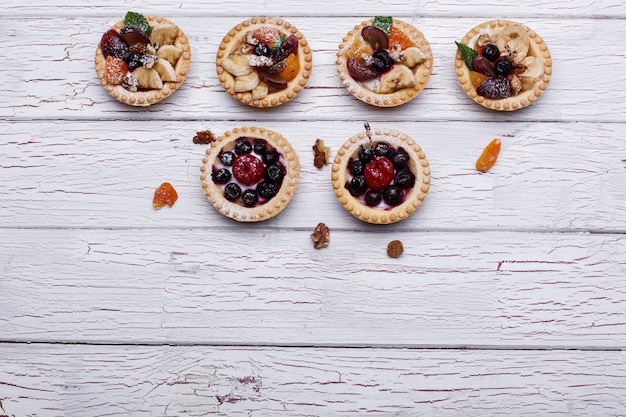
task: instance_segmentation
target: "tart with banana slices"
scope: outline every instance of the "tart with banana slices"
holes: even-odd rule
[[[205,195],[218,212],[239,222],[257,222],[271,218],[283,210],[292,199],[299,183],[300,167],[298,155],[287,140],[280,133],[257,127],[241,127],[228,132],[210,143],[202,162],[201,171],[201,182]]]
[[[390,16],[377,16],[354,27],[344,38],[338,49],[336,63],[340,79],[347,90],[359,100],[378,107],[395,107],[412,100],[425,88],[431,74],[433,65],[433,57],[430,45],[421,32],[411,25]]]
[[[261,108],[274,107],[290,101],[304,89],[310,76],[312,68],[312,54],[310,46],[302,33],[294,26],[282,19],[267,17],[255,17],[238,24],[227,33],[220,44],[217,52],[216,67],[218,77],[225,90],[234,98],[244,104]]]
[[[423,203],[430,186],[430,169],[428,161],[422,149],[415,141],[405,134],[391,129],[370,129],[366,122],[366,130],[350,138],[338,151],[334,160],[331,172],[331,179],[336,197],[346,210],[355,217],[366,222],[376,224],[387,224],[397,222],[407,218]]]
[[[104,33],[96,50],[95,61],[96,72],[102,85],[109,94],[119,101],[134,106],[148,106],[164,99],[169,96],[181,86],[189,70],[191,55],[188,39],[180,28],[170,21],[162,17],[132,12],[128,12],[123,20]]]
[[[471,99],[484,107],[500,111],[512,111],[526,107],[537,100],[547,88],[552,72],[551,56],[547,46],[541,37],[525,25],[507,20],[492,20],[479,25],[470,30],[460,42],[456,42],[457,50],[455,61],[456,74],[460,86]]]

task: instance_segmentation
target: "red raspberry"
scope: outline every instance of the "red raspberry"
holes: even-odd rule
[[[242,154],[237,156],[233,163],[232,170],[234,177],[241,183],[247,186],[255,184],[262,180],[264,176],[264,163],[256,157],[250,154]]]
[[[367,164],[364,171],[364,177],[367,184],[370,188],[376,191],[381,191],[393,181],[395,169],[391,160],[383,156],[376,156],[369,162]]]

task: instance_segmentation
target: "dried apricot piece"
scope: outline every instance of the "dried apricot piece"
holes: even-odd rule
[[[402,51],[403,50],[415,46],[414,42],[401,30],[393,26],[390,28],[390,32],[388,38],[389,49],[392,50],[398,45]]]
[[[300,66],[298,58],[294,53],[288,55],[284,61],[285,67],[279,74],[281,78],[288,82],[294,79],[298,74],[300,70]]]
[[[168,182],[164,182],[156,189],[154,194],[153,201],[153,209],[158,210],[167,205],[171,207],[174,205],[178,198],[178,194],[172,185]]]
[[[113,56],[107,56],[105,65],[106,71],[106,75],[108,83],[114,85],[121,85],[123,80],[126,76],[128,72],[128,68],[126,63],[121,59],[117,58]]]
[[[476,169],[483,172],[487,171],[492,168],[496,161],[501,148],[501,142],[499,138],[494,138],[484,149],[482,153],[476,162]]]

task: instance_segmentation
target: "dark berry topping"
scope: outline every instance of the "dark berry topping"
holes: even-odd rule
[[[382,190],[392,182],[394,175],[394,169],[393,164],[387,157],[381,156],[376,156],[365,166],[364,176],[365,180],[370,188],[374,190]]]
[[[243,192],[241,196],[243,203],[246,207],[252,207],[256,205],[258,201],[258,197],[259,197],[256,191],[251,189],[248,189]]]
[[[510,82],[506,77],[497,76],[486,80],[476,89],[477,94],[483,97],[494,99],[498,99],[507,98],[512,95],[512,90]]]
[[[144,64],[142,60],[143,55],[139,54],[130,54],[130,52],[125,61],[126,61],[128,69],[132,72],[133,71],[138,68],[143,66]]]
[[[359,176],[363,175],[365,166],[365,163],[362,161],[357,159],[355,160],[351,160],[348,167],[351,174],[351,175],[355,176]]]
[[[277,194],[278,188],[276,184],[268,181],[262,181],[257,185],[256,190],[259,196],[267,200],[271,199]]]
[[[383,191],[383,198],[386,203],[392,206],[399,204],[403,198],[403,193],[401,188],[397,185],[388,185]]]
[[[235,142],[235,146],[234,148],[237,155],[247,154],[251,153],[253,148],[251,143],[248,140],[244,139],[239,139]]]
[[[231,179],[232,176],[230,171],[229,170],[225,168],[220,168],[222,169],[217,170],[212,173],[212,178],[215,183],[220,184],[224,184],[228,183]]]
[[[267,144],[263,141],[259,141],[255,143],[253,147],[255,153],[259,155],[263,155],[266,153],[267,149]]]
[[[383,73],[388,71],[394,64],[394,60],[393,59],[387,50],[382,49],[374,52],[372,62],[372,68],[379,73]]]
[[[369,206],[374,207],[379,205],[382,199],[382,195],[380,191],[368,190],[365,194],[365,203]]]
[[[219,158],[222,163],[227,166],[232,166],[233,163],[235,159],[235,154],[232,152],[228,151],[224,151],[219,154]]]
[[[491,76],[495,75],[495,71],[493,65],[488,59],[481,55],[478,55],[472,60],[474,71],[484,75]]]
[[[276,164],[277,163],[279,159],[279,155],[277,152],[273,151],[268,151],[262,155],[262,159],[265,164],[268,165]]]
[[[269,57],[271,53],[271,51],[269,47],[264,43],[259,43],[255,46],[253,51],[255,55],[260,56],[264,56]]]
[[[383,142],[378,142],[374,147],[374,155],[379,156],[384,156],[389,158],[391,155],[391,149],[389,145],[387,143]]]
[[[101,49],[105,57],[112,56],[123,60],[127,59],[130,53],[128,45],[121,35],[114,29],[110,29],[104,33],[101,39],[100,43]]]
[[[346,64],[349,73],[352,78],[358,81],[364,81],[369,80],[375,78],[378,74],[377,72],[363,64],[358,59],[354,57],[349,57]]]
[[[284,177],[284,173],[280,166],[276,165],[268,165],[265,169],[264,174],[264,178],[268,181],[278,184],[283,178]]]
[[[363,38],[372,48],[375,51],[388,48],[388,38],[385,32],[378,28],[374,26],[365,26],[361,31],[361,35]]]
[[[362,195],[367,189],[367,184],[363,176],[358,176],[352,178],[347,187],[348,190],[352,196],[356,197]]]
[[[392,159],[393,164],[396,169],[398,170],[407,166],[408,163],[410,158],[408,154],[405,150],[401,149],[400,149],[395,153],[393,154]]]
[[[500,56],[500,52],[497,46],[493,44],[486,44],[484,48],[482,54],[485,58],[486,58],[491,62],[496,62]]]
[[[245,185],[252,185],[257,183],[263,178],[264,172],[264,165],[258,158],[249,153],[245,153],[237,156],[233,164],[232,171],[235,178],[241,183]]]
[[[224,195],[226,199],[230,201],[234,201],[238,199],[240,197],[241,193],[241,189],[239,185],[235,183],[230,183],[225,186],[224,191]]]
[[[504,76],[508,75],[513,69],[513,64],[509,61],[507,59],[503,59],[495,63],[494,67],[496,75]]]
[[[394,179],[395,184],[402,188],[412,188],[415,184],[415,180],[416,180],[415,176],[407,167],[396,172]]]
[[[359,160],[360,160],[364,163],[368,163],[373,158],[373,154],[372,150],[369,146],[365,146],[361,145],[360,147],[359,154]]]

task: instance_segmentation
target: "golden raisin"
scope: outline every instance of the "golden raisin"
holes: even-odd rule
[[[300,64],[297,56],[293,53],[288,55],[284,61],[285,67],[279,74],[279,76],[288,82],[292,80],[296,77],[300,70]]]
[[[121,85],[123,80],[126,76],[128,72],[128,68],[126,63],[121,59],[117,58],[113,56],[108,56],[106,59],[105,69],[106,67],[106,75],[108,83],[114,85]]]
[[[171,207],[174,205],[178,198],[178,194],[173,187],[169,182],[164,182],[157,188],[154,194],[153,201],[153,209],[158,210],[167,205]]]
[[[362,54],[370,55],[374,54],[372,48],[368,43],[358,39],[356,39],[350,47],[346,51],[346,57],[355,57],[361,59]]]
[[[488,75],[485,75],[475,71],[470,71],[469,73],[469,77],[471,81],[474,88],[478,88],[482,83],[490,78]]]
[[[482,153],[476,162],[476,169],[483,172],[487,171],[494,166],[501,148],[501,142],[499,138],[494,138],[484,149]]]
[[[415,46],[414,42],[401,30],[394,26],[390,27],[390,32],[388,38],[389,49],[391,50],[395,49],[396,45],[402,50]]]

